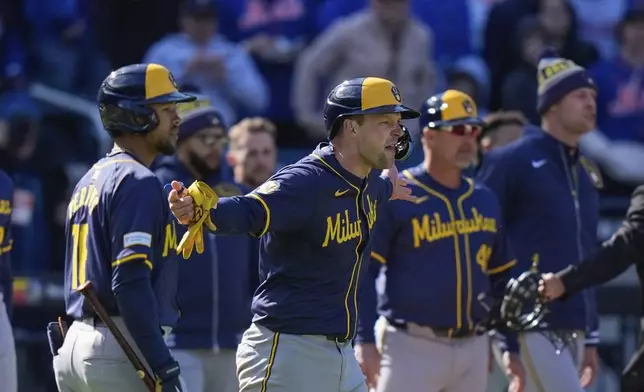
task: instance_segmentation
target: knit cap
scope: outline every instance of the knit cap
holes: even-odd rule
[[[537,109],[538,113],[542,115],[552,106],[569,93],[580,88],[591,88],[596,90],[596,85],[585,69],[571,60],[559,57],[553,50],[547,49],[540,57],[538,65],[538,96]]]

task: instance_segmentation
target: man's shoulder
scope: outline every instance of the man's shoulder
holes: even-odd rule
[[[524,134],[519,138],[504,146],[495,148],[484,156],[483,161],[512,161],[514,162],[530,160],[529,159],[535,149],[535,144],[538,135],[539,129],[533,126],[524,127]]]
[[[4,197],[11,197],[13,190],[13,181],[11,178],[7,173],[2,170],[0,170],[0,195]]]
[[[125,191],[133,191],[138,192],[142,195],[149,195],[157,192],[161,188],[161,184],[156,176],[148,167],[133,159],[103,159],[97,162],[83,177],[80,182],[83,183],[92,182],[101,185],[103,192],[114,193]]]
[[[302,161],[282,167],[265,182],[251,192],[262,195],[267,195],[278,191],[282,191],[286,188],[291,189],[299,189],[308,190],[315,189],[315,185],[318,181],[321,174],[321,169],[309,162]]]
[[[488,186],[481,182],[468,179],[468,181],[472,181],[473,191],[473,196],[482,202],[482,203],[495,205],[496,206],[500,205],[497,195]]]

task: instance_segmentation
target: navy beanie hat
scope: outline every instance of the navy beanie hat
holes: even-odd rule
[[[221,115],[213,107],[206,107],[189,111],[183,114],[181,123],[179,127],[178,140],[178,144],[192,136],[199,131],[205,128],[214,127],[221,127],[225,130],[226,129]]]
[[[548,49],[541,56],[538,65],[538,96],[537,109],[538,113],[542,115],[552,106],[568,94],[573,91],[580,88],[591,88],[596,90],[596,85],[585,69],[572,61],[564,58],[559,57],[555,51]]]

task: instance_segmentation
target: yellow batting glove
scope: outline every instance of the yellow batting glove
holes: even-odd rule
[[[203,229],[204,224],[211,230],[216,230],[216,226],[213,223],[210,217],[210,209],[215,208],[219,198],[213,189],[205,183],[200,181],[195,181],[188,189],[188,194],[193,198],[195,205],[195,218],[188,226],[188,230],[182,238],[177,248],[177,252],[181,252],[184,259],[189,258],[195,246],[198,253],[202,254],[204,250]]]

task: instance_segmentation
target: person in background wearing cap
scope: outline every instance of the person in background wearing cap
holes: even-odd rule
[[[381,209],[371,256],[371,279],[365,279],[363,287],[361,327],[355,351],[371,386],[379,392],[416,391],[470,392],[479,390],[486,385],[489,366],[489,340],[484,325],[490,313],[477,299],[480,293],[490,293],[497,300],[501,300],[509,272],[516,262],[506,240],[501,218],[501,209],[494,193],[463,175],[477,152],[477,140],[484,124],[471,97],[457,90],[448,90],[428,99],[421,110],[420,124],[425,162],[402,173],[417,198],[413,204],[394,200]],[[383,266],[386,283],[375,304],[375,280]],[[513,371],[522,381],[523,373],[518,360],[513,366]]]
[[[538,264],[539,270],[556,271],[568,266],[572,259],[576,264],[588,255],[595,246],[599,208],[597,187],[601,181],[595,167],[578,150],[579,139],[595,127],[596,109],[596,87],[584,68],[547,50],[542,55],[539,64],[538,110],[542,121],[541,128],[531,125],[526,126],[522,137],[508,145],[494,149],[486,155],[476,178],[493,190],[499,199],[508,235],[518,261],[514,273],[520,273],[529,269],[531,264]],[[540,328],[534,331],[519,333],[518,346],[511,344],[514,340],[500,341],[496,351],[498,361],[505,363],[514,355],[520,354],[527,373],[526,392],[551,391],[581,392],[594,380],[599,369],[596,345],[599,341],[597,316],[593,291],[589,290],[560,303],[553,303]]]
[[[366,392],[367,386],[356,360],[352,344],[358,325],[358,293],[373,242],[372,232],[381,206],[391,199],[413,200],[405,180],[398,177],[393,160],[407,158],[412,148],[409,133],[401,128],[400,121],[419,117],[417,112],[403,105],[401,93],[391,81],[374,77],[347,80],[335,87],[325,101],[325,122],[329,142],[323,142],[309,155],[279,171],[249,195],[219,198],[206,184],[193,183],[186,194],[178,182],[174,182],[168,200],[172,211],[179,222],[190,227],[184,244],[198,243],[204,225],[219,234],[250,234],[260,238],[260,283],[252,302],[253,322],[244,333],[237,352],[237,374],[241,392]],[[391,169],[381,174],[374,170]]]
[[[251,314],[248,306],[251,294],[248,283],[252,250],[256,250],[252,243],[257,241],[247,236],[217,236],[207,233],[203,253],[192,252],[186,262],[180,262],[178,298],[181,316],[175,329],[168,339],[168,343],[181,367],[189,392],[236,392],[238,388],[235,372],[235,354],[242,332],[250,322]],[[177,179],[187,185],[196,180],[203,181],[212,186],[220,196],[232,196],[246,194],[248,189],[229,178],[230,168],[225,166],[224,151],[227,141],[226,128],[219,113],[202,100],[179,105],[181,119],[176,154],[158,161],[153,169],[163,185]],[[171,237],[178,240],[185,234],[185,228],[179,225]]]

